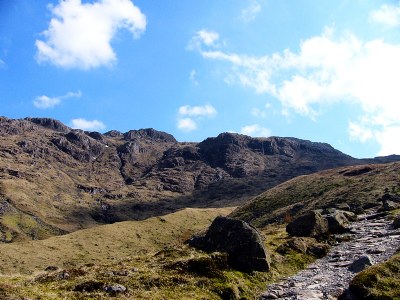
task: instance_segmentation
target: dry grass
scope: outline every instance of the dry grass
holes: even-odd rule
[[[227,266],[225,254],[209,254],[189,248],[183,241],[195,232],[204,230],[217,215],[225,215],[231,212],[234,208],[220,209],[185,209],[175,213],[142,221],[124,222],[82,230],[64,236],[54,237],[44,240],[0,245],[0,256],[3,275],[0,276],[0,298],[9,299],[107,299],[111,296],[104,291],[104,286],[117,283],[127,286],[128,291],[116,297],[118,299],[222,299],[255,299],[263,290],[266,284],[296,272],[313,259],[309,256],[293,252],[284,256],[275,252],[276,248],[288,239],[284,226],[272,225],[261,230],[266,240],[266,246],[272,258],[272,267],[270,273],[243,273],[232,270]],[[48,266],[59,266],[57,271],[43,271]]]
[[[165,216],[152,218],[142,221],[128,221],[107,225],[103,225],[88,229],[82,230],[66,235],[54,237],[44,240],[7,244],[0,244],[0,273],[30,273],[36,270],[41,270],[50,265],[56,265],[60,267],[66,267],[78,264],[106,262],[130,256],[156,252],[166,247],[182,245],[185,239],[195,232],[205,228],[216,216],[229,214],[234,208],[208,209],[192,209],[188,208]]]
[[[344,167],[295,178],[273,188],[256,197],[243,206],[234,211],[232,216],[236,217],[249,222],[258,227],[261,227],[276,221],[283,222],[285,218],[292,217],[313,209],[331,207],[340,203],[348,203],[351,207],[364,206],[379,205],[378,199],[385,193],[400,195],[400,163],[393,163],[382,165],[368,165],[369,171],[358,175],[346,176],[346,174],[365,168],[365,166],[348,167]]]

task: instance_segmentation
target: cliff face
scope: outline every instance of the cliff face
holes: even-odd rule
[[[335,167],[366,163],[346,155],[326,144],[290,138],[253,138],[238,134],[224,133],[199,143],[180,143],[170,134],[152,129],[131,130],[125,133],[110,131],[104,134],[71,129],[60,122],[52,119],[32,118],[14,120],[0,117],[0,215],[2,219],[0,226],[3,241],[13,241],[26,238],[39,238],[92,226],[100,223],[132,219],[140,219],[169,212],[184,207],[229,206],[237,205],[269,188],[293,177]],[[398,160],[398,157],[380,158],[378,162]]]

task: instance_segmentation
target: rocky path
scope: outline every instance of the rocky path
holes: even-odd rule
[[[355,276],[357,267],[353,263],[361,258],[366,261],[370,260],[374,264],[387,260],[400,246],[400,229],[395,230],[391,228],[392,221],[388,220],[384,215],[371,211],[367,215],[359,216],[358,221],[352,223],[350,234],[354,237],[351,241],[342,243],[333,247],[326,257],[319,259],[297,274],[278,283],[270,285],[260,298],[263,299],[284,299],[291,300],[336,299],[347,288],[350,281]]]

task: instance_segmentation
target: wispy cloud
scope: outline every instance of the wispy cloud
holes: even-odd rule
[[[217,46],[217,42],[220,38],[218,33],[217,32],[206,29],[202,29],[198,31],[197,32],[188,43],[187,48],[189,50],[199,50],[204,46],[211,47],[215,47]]]
[[[215,116],[217,112],[215,108],[208,104],[207,105],[201,106],[192,106],[188,105],[182,106],[179,109],[179,114],[183,116],[198,117],[211,117]]]
[[[251,110],[251,114],[256,117],[260,117],[263,118],[267,117],[268,111],[271,110],[272,105],[270,103],[266,103],[264,107],[265,108],[259,109],[261,108],[254,108]]]
[[[136,39],[146,29],[146,16],[129,0],[118,0],[114,1],[106,0],[102,0],[92,3],[81,3],[81,0],[61,0],[58,5],[49,5],[52,16],[48,29],[43,32],[44,40],[36,40],[37,54],[37,62],[48,62],[60,67],[69,68],[89,69],[105,65],[109,65],[116,60],[116,56],[110,44],[112,39],[118,30],[124,28],[129,30]]]
[[[38,96],[33,102],[34,106],[38,108],[43,109],[51,108],[61,103],[61,101],[70,98],[80,98],[82,95],[81,91],[77,91],[79,92],[70,92],[62,96],[51,97],[44,95]]]
[[[2,69],[6,67],[6,63],[1,59],[0,60],[0,69]]]
[[[375,10],[370,13],[370,20],[373,22],[382,24],[391,27],[396,27],[400,26],[400,2],[396,5],[391,5],[385,4],[381,6],[378,10]]]
[[[241,11],[240,18],[243,22],[248,23],[254,20],[259,13],[260,13],[262,8],[260,4],[257,1],[253,0],[252,0],[249,6],[248,6]]]
[[[257,124],[252,124],[254,125],[248,125],[241,128],[241,133],[247,135],[255,137],[267,137],[271,135],[271,133],[270,129],[263,127]]]
[[[231,66],[225,72],[230,84],[239,84],[251,88],[256,92],[268,94],[279,100],[282,106],[282,110],[288,116],[293,113],[298,114],[314,119],[318,118],[321,108],[327,105],[338,102],[356,104],[361,108],[359,119],[350,121],[371,132],[368,136],[376,141],[381,147],[379,154],[384,155],[394,153],[400,153],[400,139],[394,139],[387,133],[400,132],[400,92],[397,79],[400,78],[400,44],[389,43],[382,40],[376,40],[364,41],[349,32],[337,35],[333,28],[327,28],[322,34],[305,40],[300,44],[298,53],[288,49],[269,55],[258,57],[209,49],[201,49],[200,53],[205,59],[224,62]],[[353,140],[360,133],[359,141],[366,141],[366,135],[354,127],[349,131]]]
[[[201,121],[204,118],[210,118],[214,117],[217,113],[216,109],[211,105],[208,104],[203,106],[192,106],[188,105],[182,106],[178,109],[178,118],[177,125],[178,129],[186,132],[190,132],[198,129],[197,123]]]
[[[79,118],[71,120],[71,127],[75,129],[90,130],[97,131],[101,131],[105,129],[106,127],[104,123],[100,121],[96,120],[87,120],[83,118]]]
[[[189,75],[189,78],[191,82],[195,85],[197,85],[200,83],[197,80],[197,74],[196,70],[192,69]]]

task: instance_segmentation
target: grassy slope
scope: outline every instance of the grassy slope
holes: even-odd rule
[[[267,191],[253,199],[232,213],[232,216],[250,222],[259,228],[269,223],[276,221],[281,221],[285,216],[291,218],[302,213],[313,209],[327,207],[340,203],[347,203],[352,206],[378,205],[377,200],[386,192],[393,194],[400,194],[400,163],[390,163],[392,164],[373,165],[350,167],[346,167],[320,172],[315,174],[297,177]],[[350,176],[347,175],[358,170],[369,170],[361,174]],[[295,208],[293,206],[297,204]]]
[[[370,267],[355,276],[350,285],[350,289],[359,299],[382,299],[400,299],[400,253],[399,251],[387,261],[383,263]]]
[[[103,285],[119,283],[127,287],[129,292],[117,297],[123,299],[219,299],[232,296],[252,299],[265,288],[266,283],[294,273],[311,261],[312,257],[297,253],[281,256],[274,250],[288,239],[283,226],[272,225],[262,231],[266,239],[266,246],[272,258],[272,270],[268,273],[256,273],[246,274],[229,269],[226,263],[226,257],[222,254],[209,254],[189,248],[183,242],[196,231],[205,229],[218,214],[226,215],[234,209],[187,209],[161,217],[157,217],[142,221],[123,222],[79,231],[63,236],[50,238],[45,240],[0,245],[0,256],[2,272],[0,279],[0,298],[9,299],[20,299],[26,297],[32,299],[108,299],[108,295],[103,290]],[[101,286],[90,291],[73,291],[82,284]],[[50,272],[42,271],[49,265],[59,266],[61,270]],[[64,271],[70,274],[68,278],[61,278]],[[113,275],[109,272],[123,272],[123,275]]]
[[[50,265],[56,265],[60,267],[66,267],[78,264],[110,261],[128,256],[156,252],[167,246],[179,245],[196,231],[203,229],[218,215],[226,215],[234,208],[210,209],[192,209],[188,208],[162,217],[156,217],[141,221],[128,221],[81,230],[67,235],[55,237],[44,240],[7,244],[0,244],[0,270],[3,274],[16,272],[29,273],[35,270],[41,270]]]

